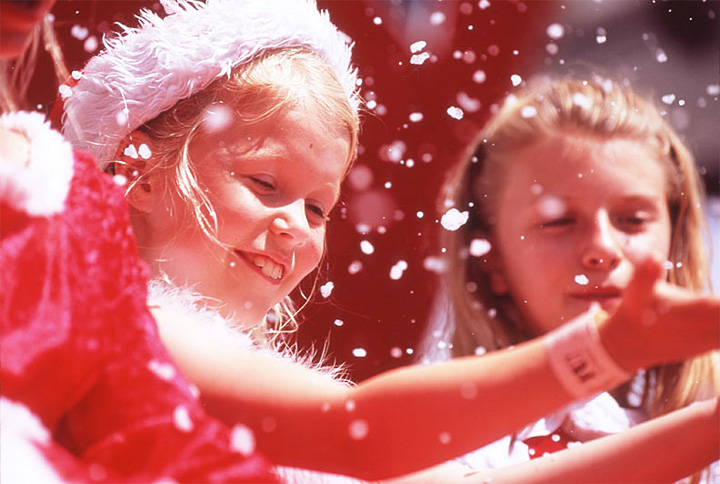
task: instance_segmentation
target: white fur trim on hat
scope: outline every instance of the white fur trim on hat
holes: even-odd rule
[[[32,216],[48,216],[63,210],[73,174],[73,155],[71,145],[63,139],[59,133],[51,129],[49,124],[44,121],[44,117],[40,113],[17,112],[3,114],[0,118],[0,127],[22,133],[28,138],[30,145],[30,157],[26,166],[12,162],[0,161],[0,200]]]
[[[168,15],[163,19],[146,9],[139,13],[139,28],[123,27],[122,35],[105,41],[106,50],[88,62],[78,83],[65,101],[64,134],[77,148],[94,154],[103,169],[114,155],[118,145],[125,136],[146,122],[151,120],[177,103],[209,85],[214,79],[229,74],[233,67],[249,61],[267,50],[288,47],[306,47],[317,53],[332,67],[344,89],[354,110],[359,104],[356,87],[357,71],[350,64],[351,46],[346,43],[345,38],[330,21],[327,12],[318,12],[315,0],[207,0],[206,4],[195,0],[163,0],[163,5]]]

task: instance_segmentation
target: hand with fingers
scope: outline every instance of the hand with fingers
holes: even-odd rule
[[[609,354],[626,370],[633,371],[664,362],[682,361],[690,357],[720,348],[720,298],[714,295],[702,294],[661,281],[663,270],[660,262],[649,257],[637,266],[632,279],[624,294],[623,301],[617,311],[607,319],[597,324],[601,339]]]

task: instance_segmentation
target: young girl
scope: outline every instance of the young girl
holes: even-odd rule
[[[36,113],[4,112],[0,117],[0,341],[3,356],[0,360],[0,479],[3,483],[112,482],[275,482],[268,463],[250,447],[237,443],[238,437],[250,432],[243,426],[233,431],[205,414],[194,387],[179,373],[162,344],[147,306],[147,269],[138,257],[122,190],[98,170],[91,156],[77,152]],[[36,24],[50,7],[51,0],[31,4],[3,3],[0,21],[1,62],[16,70],[23,68],[18,61]],[[2,86],[3,106],[18,102],[10,85]]]
[[[326,219],[338,199],[341,182],[354,156],[358,129],[356,75],[349,63],[349,51],[325,15],[319,14],[311,1],[219,1],[166,3],[172,13],[163,19],[145,11],[138,29],[125,29],[123,36],[110,41],[105,52],[89,61],[66,103],[65,132],[77,146],[95,153],[101,166],[127,185],[127,195],[142,257],[149,263],[153,277],[151,300],[163,339],[185,374],[198,385],[209,411],[230,423],[241,420],[252,429],[258,448],[276,463],[376,479],[418,470],[473,449],[577,398],[563,385],[578,378],[551,363],[544,339],[489,358],[470,358],[431,368],[409,368],[383,374],[352,388],[273,352],[270,343],[296,316],[287,295],[317,266],[323,254]],[[713,319],[719,301],[697,298],[672,287],[662,296],[652,287],[656,279],[651,262],[635,276],[638,298],[625,304],[625,311],[597,323],[578,322],[581,329],[591,329],[587,342],[605,358],[577,392],[584,396],[628,378],[621,366],[634,370],[658,362],[680,358],[716,347],[717,331]],[[639,323],[638,313],[653,299],[660,298],[673,310],[659,315],[657,327],[650,331]],[[681,342],[671,337],[686,312],[695,310],[698,333]],[[702,407],[684,423],[714,423],[715,403]],[[639,354],[624,347],[639,332],[651,343]],[[535,406],[517,405],[517,392],[536,396]],[[716,451],[712,442],[703,438],[704,453]],[[571,339],[560,337],[558,345],[574,349]],[[709,460],[705,455],[691,469]]]
[[[691,155],[653,104],[619,83],[603,79],[588,81],[547,81],[511,95],[494,116],[446,186],[446,196],[456,210],[469,212],[469,221],[455,232],[446,232],[446,246],[452,257],[447,279],[450,310],[436,322],[427,341],[426,361],[499,350],[547,333],[594,307],[603,312],[616,313],[623,300],[634,297],[629,286],[634,268],[649,256],[664,259],[664,279],[697,292],[708,288],[709,278],[702,235],[703,220],[699,179]],[[503,467],[604,435],[620,432],[643,421],[718,395],[720,386],[716,352],[693,359],[657,366],[616,389],[550,414],[529,427],[463,458],[473,468]],[[655,324],[655,314],[640,316],[648,328]],[[645,343],[640,338],[631,345],[639,352]],[[708,481],[719,479],[716,470]]]

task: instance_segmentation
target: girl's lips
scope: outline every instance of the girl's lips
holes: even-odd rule
[[[234,250],[235,254],[245,263],[259,274],[265,279],[274,285],[278,285],[282,282],[284,275],[284,268],[266,256],[244,252],[239,250]],[[273,264],[281,267],[279,277],[273,277],[265,271],[263,267],[258,266],[255,261],[259,257],[269,260]],[[268,271],[272,274],[273,272],[278,273],[275,271]]]

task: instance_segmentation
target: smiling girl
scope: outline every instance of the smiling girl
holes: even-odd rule
[[[497,350],[546,334],[585,313],[617,314],[626,302],[637,297],[631,278],[650,256],[664,261],[663,278],[677,286],[663,286],[663,292],[683,287],[702,292],[708,285],[708,272],[701,229],[703,225],[700,186],[692,157],[654,105],[618,83],[598,78],[591,81],[546,81],[511,95],[485,128],[447,187],[454,207],[471,212],[469,222],[457,232],[448,232],[446,240],[452,259],[448,282],[452,315],[432,331],[451,346],[453,357]],[[522,431],[465,457],[463,461],[476,468],[502,467],[608,434],[620,432],[643,421],[719,394],[720,386],[716,352],[695,359],[659,366],[638,375],[631,383],[549,415]],[[646,328],[653,328],[658,315],[648,310],[639,315]],[[450,357],[437,354],[437,339],[429,338],[430,360]],[[640,352],[647,343],[639,336],[627,349]],[[675,337],[682,338],[688,330],[680,330]]]
[[[296,316],[289,293],[317,266],[323,253],[327,218],[339,196],[340,185],[356,153],[358,126],[357,77],[349,62],[349,49],[328,19],[306,0],[215,2],[164,2],[170,13],[164,19],[145,11],[139,26],[108,42],[106,51],[89,61],[66,103],[65,132],[78,146],[95,154],[101,167],[125,184],[140,251],[153,273],[150,301],[164,341],[185,374],[199,387],[208,411],[230,423],[243,422],[253,430],[253,443],[276,464],[378,479],[415,471],[469,451],[577,398],[558,377],[543,339],[490,358],[470,358],[431,368],[408,368],[389,372],[352,387],[299,364],[272,350],[284,342],[277,337]],[[719,302],[670,295],[662,298],[674,311],[658,315],[658,332],[633,324],[636,308],[598,323],[594,347],[605,357],[596,376],[584,382],[582,395],[624,380],[628,375],[619,365],[633,369],[715,348],[718,334],[712,315]],[[681,343],[669,336],[687,311],[698,311],[697,333]],[[654,298],[652,269],[637,273],[638,305]],[[638,355],[624,346],[638,331],[651,343]],[[696,422],[714,422],[715,406],[707,406],[691,418]],[[535,406],[518,405],[516,396],[519,391],[536,397]]]

